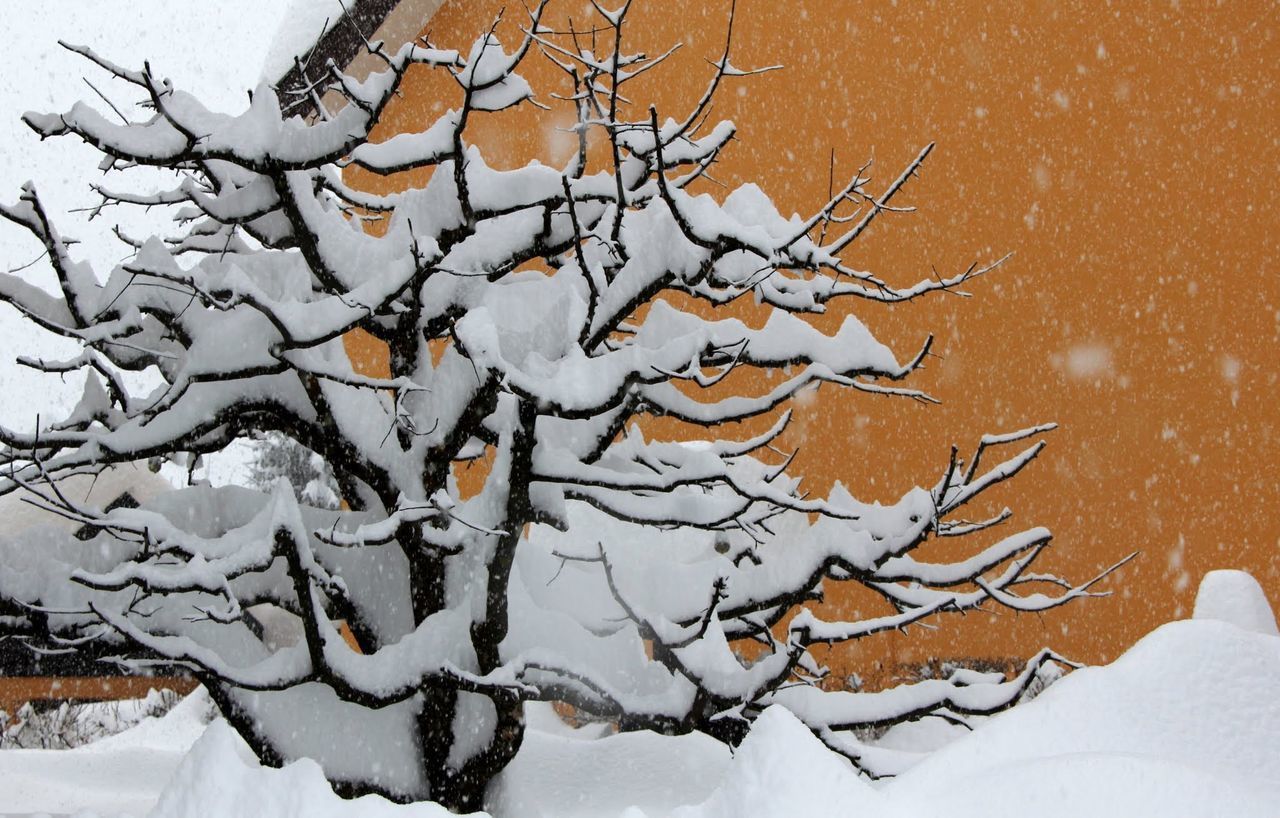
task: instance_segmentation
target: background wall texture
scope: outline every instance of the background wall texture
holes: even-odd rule
[[[1013,253],[1005,267],[971,285],[971,300],[941,294],[897,307],[849,304],[873,331],[907,358],[934,331],[939,357],[912,382],[944,401],[936,407],[827,389],[802,409],[784,443],[802,447],[794,469],[822,494],[838,478],[862,499],[894,500],[912,484],[933,484],[953,442],[969,450],[980,435],[1051,420],[1062,424],[1037,464],[997,495],[1024,524],[1045,524],[1057,535],[1043,566],[1082,580],[1135,549],[1143,555],[1104,585],[1113,595],[1034,617],[971,615],[937,630],[878,636],[831,656],[834,665],[858,667],[869,658],[910,662],[928,656],[1025,654],[1046,643],[1083,662],[1108,661],[1154,625],[1189,613],[1198,577],[1212,567],[1246,567],[1280,603],[1280,438],[1278,230],[1277,13],[1272,3],[880,2],[739,0],[732,62],[743,68],[782,63],[786,69],[727,85],[711,116],[735,120],[740,135],[714,174],[727,186],[757,180],[785,212],[810,212],[826,200],[832,151],[838,183],[873,156],[878,192],[931,140],[939,147],[894,205],[915,204],[919,213],[883,216],[844,258],[899,285]],[[655,54],[678,40],[685,45],[669,62],[629,88],[638,103],[656,102],[660,115],[681,116],[696,100],[724,41],[729,3],[636,0],[627,34],[629,48]],[[478,117],[468,132],[492,166],[564,162],[575,143],[561,131],[572,113],[549,92],[568,92],[563,73],[533,54],[523,72],[551,109]],[[432,42],[463,50],[498,14],[500,0],[448,1],[428,23]],[[419,129],[457,96],[425,70],[395,105],[386,130]],[[553,4],[550,25],[588,28],[598,20],[587,4],[575,1]],[[497,32],[510,46],[524,11],[513,5]],[[832,600],[834,609],[857,610],[869,599]],[[353,351],[374,360],[378,351],[355,343]],[[404,183],[364,178],[371,187]]]

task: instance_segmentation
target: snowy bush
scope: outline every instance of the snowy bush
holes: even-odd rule
[[[150,690],[144,699],[135,700],[80,703],[62,702],[53,707],[38,708],[29,702],[11,715],[0,709],[0,749],[66,749],[85,745],[125,730],[148,718],[163,716],[181,700],[173,690]]]
[[[2,429],[4,490],[25,489],[36,502],[101,532],[87,542],[42,530],[1,546],[0,598],[42,610],[52,638],[65,645],[114,640],[126,664],[178,663],[199,677],[229,722],[268,765],[311,756],[342,790],[477,809],[488,783],[520,749],[526,701],[558,701],[629,730],[698,731],[735,744],[767,706],[783,704],[822,741],[871,775],[886,775],[853,732],[941,712],[986,713],[1011,705],[1055,656],[1042,651],[1014,678],[966,670],[877,693],[824,692],[810,646],[845,642],[989,603],[1034,612],[1091,594],[1090,587],[1027,571],[1051,539],[1045,528],[1024,529],[934,563],[911,556],[925,542],[988,533],[1010,518],[1008,510],[974,521],[956,515],[987,489],[1017,474],[1040,453],[1047,425],[980,439],[972,458],[942,457],[940,477],[887,505],[859,501],[838,485],[825,499],[804,493],[774,445],[790,414],[754,437],[727,439],[734,422],[768,415],[818,385],[927,402],[926,394],[896,384],[926,362],[932,339],[902,361],[847,310],[847,303],[891,304],[961,287],[998,262],[898,288],[840,259],[923,163],[931,145],[877,196],[863,168],[808,217],[784,218],[755,184],[712,197],[705,174],[735,135],[733,122],[707,122],[716,91],[750,72],[718,55],[705,94],[677,119],[626,101],[625,83],[662,62],[622,48],[626,8],[602,12],[601,54],[540,27],[542,3],[505,49],[494,26],[463,53],[414,42],[393,53],[370,43],[384,69],[359,82],[331,70],[308,93],[337,92],[347,103],[309,123],[280,112],[299,90],[259,87],[241,114],[216,113],[156,76],[80,51],[143,99],[135,119],[80,103],[63,114],[29,114],[25,121],[44,137],[75,136],[103,152],[102,206],[172,207],[168,232],[126,241],[130,257],[108,272],[75,258],[32,185],[0,215],[27,228],[44,247],[61,291],[53,296],[13,274],[0,275],[0,296],[41,327],[82,344],[72,360],[26,362],[55,376],[83,372],[84,396],[71,413],[30,432]],[[267,433],[317,455],[335,479],[342,506],[279,481],[270,493],[196,485],[131,508],[100,509],[60,490],[57,479],[142,459],[207,454]],[[491,168],[466,135],[471,118],[534,100],[518,65],[536,46],[563,66],[581,147],[566,167]],[[410,70],[447,72],[458,93],[436,122],[376,143],[369,136]],[[825,621],[803,606],[838,583],[860,584],[885,600],[885,614],[858,621]],[[342,338],[358,329],[388,345],[391,371],[379,377],[353,369]],[[428,181],[385,196],[350,187],[347,166],[386,175],[425,170]],[[265,604],[295,619],[299,639],[267,642],[246,611]],[[172,170],[176,185],[147,193],[111,187],[138,166]],[[727,392],[738,369],[782,371],[763,393]],[[653,439],[644,417],[682,420],[694,441]],[[472,465],[485,479],[476,494],[460,492],[454,469]],[[804,319],[839,307],[844,321],[828,335]],[[738,300],[756,304],[749,322],[717,310]]]
[[[269,432],[254,446],[249,478],[255,488],[268,490],[282,477],[287,479],[295,491],[295,496],[300,503],[316,507],[334,509],[340,505],[339,488],[331,469],[321,456],[289,437],[277,432]]]

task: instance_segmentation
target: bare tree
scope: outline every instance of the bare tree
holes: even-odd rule
[[[64,646],[113,639],[133,667],[160,662],[188,667],[266,763],[311,755],[343,790],[479,808],[486,785],[520,748],[524,701],[563,701],[629,729],[702,730],[734,743],[763,708],[782,703],[872,775],[893,771],[848,732],[934,713],[986,713],[1011,704],[1052,654],[1042,653],[1011,681],[968,672],[880,693],[823,693],[809,646],[853,640],[988,603],[1037,612],[1091,593],[1089,587],[1026,571],[1051,536],[1031,527],[945,563],[918,562],[910,553],[929,539],[986,533],[1010,518],[1007,510],[979,522],[956,519],[955,512],[1033,461],[1049,425],[984,439],[967,463],[952,452],[939,480],[886,506],[859,502],[840,488],[824,499],[803,494],[773,446],[789,415],[750,440],[722,440],[725,424],[771,413],[818,384],[927,402],[925,393],[895,385],[927,361],[931,338],[903,363],[852,314],[829,336],[803,317],[857,301],[890,304],[961,287],[1000,261],[898,288],[840,258],[918,170],[931,145],[877,196],[863,167],[806,219],[785,219],[754,184],[717,198],[697,192],[735,128],[707,117],[722,84],[757,71],[734,66],[727,39],[703,95],[677,120],[625,102],[626,83],[664,61],[623,49],[626,10],[598,8],[606,34],[587,43],[543,27],[541,2],[506,51],[496,22],[465,54],[417,41],[393,53],[370,43],[385,68],[359,83],[332,67],[305,89],[258,88],[243,114],[216,114],[151,72],[120,67],[84,48],[72,47],[144,96],[143,114],[120,123],[86,105],[26,120],[42,137],[75,136],[100,150],[109,179],[146,166],[176,172],[173,188],[144,194],[96,186],[104,206],[177,207],[170,235],[123,239],[133,252],[105,277],[72,255],[32,186],[0,212],[42,242],[62,290],[53,297],[12,275],[0,275],[0,296],[37,325],[83,344],[74,360],[26,362],[50,373],[84,372],[84,397],[68,416],[29,433],[1,429],[6,491],[25,488],[36,502],[101,532],[87,542],[34,534],[7,545],[4,560],[39,559],[40,569],[0,577],[0,597],[38,617]],[[58,479],[144,458],[216,453],[241,437],[279,435],[322,457],[339,484],[343,508],[301,506],[285,480],[268,495],[239,488],[190,487],[134,508],[96,509],[60,491]],[[466,132],[473,115],[532,101],[520,62],[538,51],[563,68],[580,147],[565,167],[490,168]],[[413,66],[446,73],[457,89],[449,110],[425,128],[375,143],[368,137]],[[829,583],[860,583],[885,599],[887,614],[858,622],[825,622],[804,607]],[[265,603],[297,617],[302,638],[293,647],[268,647],[245,610]],[[342,337],[360,328],[390,348],[390,374],[373,378],[352,368]],[[388,175],[429,168],[429,182],[381,197],[349,186],[347,166]],[[716,386],[739,368],[786,370],[764,393],[724,395]],[[631,422],[658,415],[684,421],[704,443],[650,440]],[[310,123],[281,113],[294,100],[335,91],[346,104]],[[706,309],[755,298],[764,322],[757,328]],[[484,471],[483,488],[463,497],[453,472],[465,463]],[[160,387],[143,395],[131,390],[122,372],[158,371]],[[1027,447],[992,466],[988,451],[1015,442]],[[588,156],[592,132],[607,144],[603,163]],[[341,638],[337,621],[350,623],[358,648]]]

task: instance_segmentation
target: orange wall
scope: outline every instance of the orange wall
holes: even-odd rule
[[[838,663],[937,655],[1026,653],[1046,643],[1083,661],[1105,661],[1156,624],[1189,613],[1198,577],[1210,567],[1248,567],[1280,603],[1280,427],[1276,426],[1280,285],[1277,281],[1277,19],[1269,3],[948,2],[912,3],[739,0],[735,63],[743,67],[781,62],[786,70],[731,84],[720,97],[714,115],[737,121],[740,138],[719,164],[717,176],[728,184],[757,179],[785,211],[809,211],[826,198],[828,156],[834,148],[841,177],[874,154],[878,190],[929,140],[939,147],[902,198],[921,212],[882,219],[845,259],[900,284],[1013,252],[1007,267],[971,287],[973,300],[940,295],[898,307],[850,304],[879,336],[908,356],[931,330],[941,357],[913,381],[945,402],[931,407],[828,390],[801,413],[786,442],[803,447],[796,467],[819,492],[839,478],[865,499],[894,499],[908,486],[936,479],[952,442],[966,449],[982,434],[1054,419],[1061,424],[1042,460],[990,502],[1012,506],[1023,524],[1046,524],[1057,534],[1043,565],[1082,579],[1134,549],[1144,556],[1106,585],[1118,594],[1043,615],[953,618],[943,629],[882,636],[839,653]],[[728,4],[637,0],[628,32],[630,45],[655,53],[677,39],[686,45],[671,63],[629,89],[635,99],[676,117],[694,100],[723,39]],[[535,56],[524,72],[554,112],[522,111],[478,118],[468,133],[493,165],[563,160],[572,143],[551,128],[568,114],[548,94],[565,90],[559,72]],[[449,1],[428,24],[433,42],[463,50],[496,13],[500,0]],[[424,73],[394,106],[385,132],[421,127],[457,97]],[[586,3],[554,3],[551,23],[594,21]],[[499,30],[508,45],[517,38],[509,21]],[[834,606],[852,611],[864,602],[852,597]]]

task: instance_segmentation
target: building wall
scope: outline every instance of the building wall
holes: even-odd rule
[[[736,121],[740,136],[715,173],[727,186],[758,180],[785,211],[809,211],[826,199],[830,156],[840,179],[874,156],[878,190],[930,140],[939,146],[897,204],[914,203],[919,213],[882,219],[845,258],[898,284],[1014,253],[1006,267],[971,286],[972,300],[940,295],[896,307],[850,304],[865,323],[906,357],[932,331],[939,356],[913,382],[944,401],[931,407],[828,390],[800,412],[786,443],[802,446],[796,467],[820,493],[838,478],[862,498],[892,500],[911,485],[934,482],[953,442],[966,449],[982,434],[1052,420],[1062,424],[1039,463],[990,500],[1014,508],[1016,523],[1050,525],[1057,537],[1043,565],[1081,580],[1135,549],[1143,556],[1103,586],[1116,594],[1037,617],[971,615],[936,632],[882,635],[832,657],[839,665],[936,655],[1007,655],[1049,644],[1086,662],[1106,661],[1158,623],[1189,614],[1197,580],[1210,567],[1247,567],[1280,602],[1280,515],[1277,350],[1280,298],[1277,270],[1277,18],[1268,2],[1140,4],[1036,0],[1026,3],[739,0],[733,61],[742,68],[783,62],[785,70],[728,85],[712,115]],[[655,54],[677,40],[685,43],[670,63],[629,88],[634,99],[677,117],[695,100],[724,39],[728,3],[635,0],[628,46]],[[567,91],[560,72],[535,54],[524,72],[552,109],[478,116],[467,133],[495,166],[564,161],[573,141],[555,129],[571,116],[549,93]],[[447,0],[425,27],[434,43],[463,50],[495,16],[502,0]],[[417,128],[458,100],[447,83],[423,70],[393,106],[382,134]],[[588,3],[554,2],[551,25],[596,23]],[[508,4],[499,36],[513,44],[521,7]],[[352,354],[377,369],[379,350],[354,339]],[[835,599],[833,611],[867,610],[868,599]],[[370,187],[403,182],[363,178]]]

